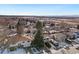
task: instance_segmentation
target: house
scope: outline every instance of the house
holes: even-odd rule
[[[55,40],[59,42],[63,42],[65,40],[66,36],[65,34],[61,33],[58,33],[54,34],[54,35],[56,39]]]

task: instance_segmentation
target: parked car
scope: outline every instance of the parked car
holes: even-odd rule
[[[74,34],[76,38],[79,38],[79,32],[75,32]]]
[[[52,47],[56,50],[60,49],[61,47],[58,42],[54,41],[52,42],[51,40],[50,43],[55,47]]]
[[[55,46],[59,46],[59,43],[55,41],[52,42],[51,40],[50,43],[51,43]]]
[[[37,49],[37,48],[32,47],[30,50],[30,53],[35,54],[39,54],[44,53],[42,51]]]

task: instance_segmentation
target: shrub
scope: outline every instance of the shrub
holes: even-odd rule
[[[67,39],[65,39],[65,42],[68,44],[72,44],[72,41],[70,41]]]
[[[18,43],[18,48],[23,48],[23,45],[19,44]]]
[[[75,48],[78,50],[79,50],[79,47]]]
[[[47,42],[44,44],[49,48],[51,48],[51,45]]]
[[[9,50],[11,51],[15,51],[16,49],[16,47],[10,47]]]

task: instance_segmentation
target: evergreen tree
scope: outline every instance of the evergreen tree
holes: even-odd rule
[[[9,29],[11,29],[11,25],[9,25]]]
[[[43,23],[39,21],[37,21],[36,26],[37,31],[38,30],[42,30],[43,26]]]
[[[42,28],[43,27],[41,22],[39,20],[36,24],[37,31],[35,35],[34,39],[31,44],[32,46],[40,49],[44,47],[44,43],[43,39]]]
[[[34,40],[33,40],[31,45],[37,48],[41,48],[40,49],[44,47],[43,35],[42,34],[40,30],[37,30],[37,33],[35,35]]]
[[[21,35],[22,33],[23,35],[24,28],[23,23],[19,18],[19,20],[16,26],[17,30],[17,34]]]

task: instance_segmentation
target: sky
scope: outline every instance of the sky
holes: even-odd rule
[[[31,15],[44,16],[51,16],[56,15],[54,16],[59,15],[79,15],[79,4],[0,4],[0,15]]]

